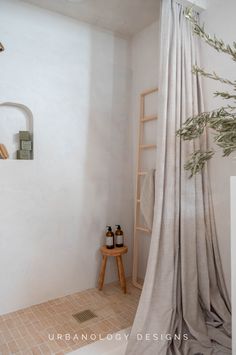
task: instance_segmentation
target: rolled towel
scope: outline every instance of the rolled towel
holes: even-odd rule
[[[8,151],[7,150],[4,144],[0,144],[0,155],[2,159],[8,159],[9,157]]]
[[[145,175],[142,186],[141,185],[140,205],[140,209],[143,216],[146,224],[149,229],[152,229],[153,221],[154,210],[155,192],[155,171],[156,170],[152,169]]]

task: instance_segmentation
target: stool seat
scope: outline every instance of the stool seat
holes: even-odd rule
[[[112,249],[108,249],[106,246],[102,246],[100,249],[102,254],[108,256],[116,256],[124,254],[128,252],[128,247],[126,246],[120,247],[116,247]]]
[[[99,290],[102,290],[104,282],[106,266],[108,256],[111,256],[116,258],[118,273],[118,275],[122,290],[126,293],[126,282],[123,264],[122,259],[122,255],[128,252],[128,247],[126,246],[120,247],[116,247],[112,249],[108,249],[106,246],[102,246],[100,249],[102,256],[102,263],[98,282],[98,286]]]

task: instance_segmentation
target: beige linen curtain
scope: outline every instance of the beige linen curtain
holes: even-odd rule
[[[231,324],[230,303],[224,280],[219,252],[207,170],[191,179],[183,167],[184,163],[192,149],[207,145],[206,141],[186,142],[182,143],[176,136],[176,131],[187,118],[204,110],[200,78],[193,76],[191,72],[192,65],[198,64],[198,43],[192,32],[190,25],[184,16],[183,7],[172,0],[163,0],[161,15],[161,51],[159,113],[162,124],[162,135],[161,150],[157,155],[155,191],[155,204],[153,230],[145,281],[138,309],[128,344],[126,355],[214,355],[231,354],[230,322]]]

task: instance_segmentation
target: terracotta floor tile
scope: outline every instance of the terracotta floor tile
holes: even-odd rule
[[[21,336],[22,337],[26,336],[28,334],[26,329],[24,325],[21,325],[18,329],[19,332]]]
[[[5,320],[5,324],[7,325],[8,329],[11,329],[15,327],[15,323],[14,319],[10,318]]]
[[[23,352],[22,350],[22,355],[33,355],[32,351],[30,350],[24,350]]]
[[[4,343],[6,342],[4,337],[2,333],[0,333],[0,345],[6,344]]]
[[[87,344],[85,343],[87,342],[80,342],[82,343],[78,343],[72,346],[71,347],[71,351],[77,350],[79,348]]]
[[[44,355],[52,354],[51,350],[50,349],[46,344],[43,344],[39,346],[41,353]]]
[[[35,355],[42,355],[45,353],[42,353],[39,347],[33,347],[31,350],[32,354]]]
[[[20,350],[17,345],[15,341],[12,341],[7,344],[11,353],[14,354],[18,352]]]
[[[17,338],[16,343],[20,351],[23,351],[28,349],[29,347],[26,341],[22,338],[19,339],[18,340]]]
[[[75,345],[76,345],[76,343],[73,339],[73,336],[71,336],[68,340],[66,337],[65,341],[66,345],[71,347]]]
[[[42,344],[44,341],[43,337],[38,333],[34,332],[31,332],[31,335],[33,339],[37,345]]]
[[[31,336],[30,333],[28,335],[24,337],[24,339],[28,345],[29,348],[35,347],[37,345],[35,341]]]
[[[10,328],[10,333],[12,336],[14,340],[16,340],[22,337],[20,331],[19,333],[19,329],[15,328],[11,329]]]
[[[53,340],[54,341],[49,341],[46,343],[49,348],[51,351],[51,352],[55,353],[53,352],[60,352],[61,350],[60,346]]]
[[[65,341],[60,339],[61,340],[56,339],[55,341],[56,343],[60,348],[61,349],[66,349],[67,347],[67,343],[66,345]]]
[[[5,331],[2,331],[3,337],[4,335],[5,342],[10,342],[14,340],[13,336],[10,331],[11,330],[6,329]]]
[[[5,344],[1,345],[0,346],[0,354],[3,355],[9,355],[10,353],[10,351],[7,345]]]
[[[123,294],[117,282],[104,286],[103,292],[93,289],[80,292],[50,301],[8,314],[0,316],[0,354],[3,355],[42,355],[52,354],[63,355],[102,337],[109,333],[115,332],[132,325],[139,299],[140,291],[132,286],[131,281],[127,281],[127,286],[128,290],[127,294]],[[90,309],[98,316],[81,324],[73,318],[73,314],[77,313],[86,309]],[[98,337],[92,340],[91,336]]]

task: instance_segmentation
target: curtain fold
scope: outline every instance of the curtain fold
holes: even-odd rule
[[[231,319],[230,302],[224,280],[218,245],[207,169],[190,180],[183,166],[190,152],[195,149],[207,147],[206,137],[200,141],[182,143],[175,133],[187,118],[204,110],[201,82],[200,78],[191,74],[193,64],[199,64],[198,41],[194,36],[190,25],[184,16],[184,8],[172,0],[163,0],[161,18],[161,50],[159,114],[162,124],[162,135],[161,150],[157,155],[155,191],[155,207],[152,237],[144,286],[125,355],[192,355],[196,354],[211,355],[231,354]]]

